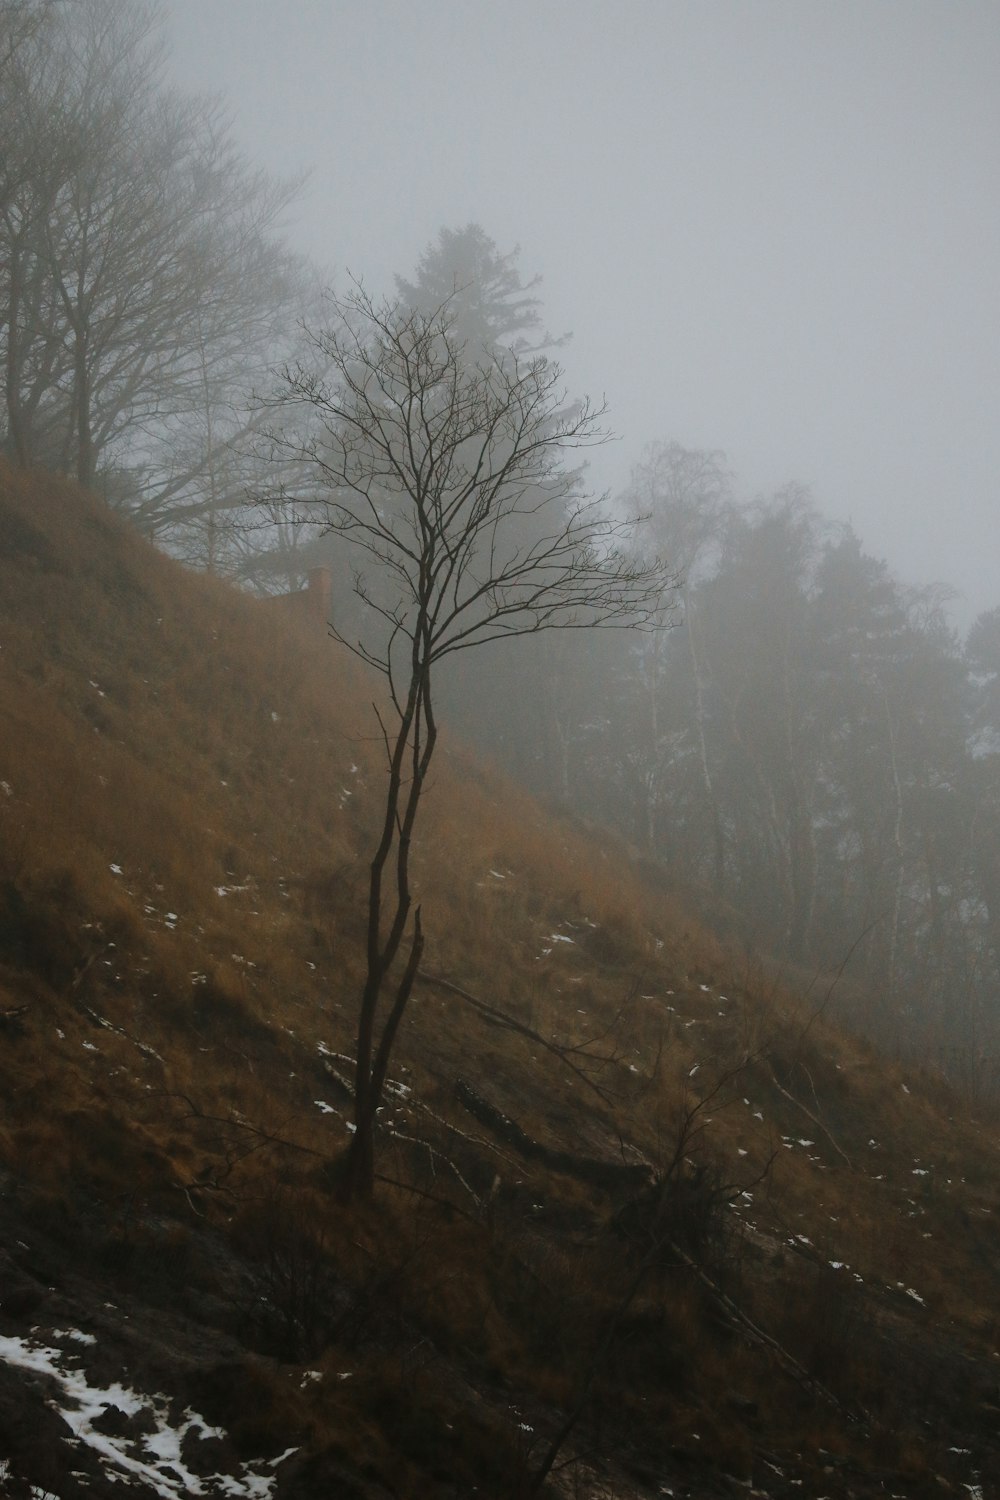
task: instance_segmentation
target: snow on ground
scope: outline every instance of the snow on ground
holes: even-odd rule
[[[270,1500],[276,1480],[275,1469],[297,1449],[289,1449],[275,1460],[259,1461],[256,1467],[271,1473],[256,1472],[253,1465],[237,1465],[235,1473],[201,1477],[189,1471],[181,1456],[185,1438],[192,1432],[199,1438],[226,1438],[224,1430],[210,1427],[197,1413],[187,1409],[179,1426],[170,1424],[170,1400],[163,1395],[143,1396],[115,1382],[106,1388],[91,1386],[82,1370],[65,1367],[80,1353],[47,1346],[35,1340],[0,1336],[0,1360],[19,1368],[52,1378],[60,1393],[48,1399],[73,1432],[75,1439],[97,1454],[111,1479],[120,1479],[127,1474],[143,1481],[165,1500],[183,1500],[190,1496],[248,1497],[252,1500]],[[113,1407],[127,1418],[143,1416],[145,1425],[153,1429],[138,1436],[113,1436],[97,1430],[94,1425]],[[72,1330],[52,1333],[80,1345],[93,1341],[91,1337]]]

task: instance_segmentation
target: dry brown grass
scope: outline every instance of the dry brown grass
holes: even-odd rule
[[[461,1419],[440,1366],[447,1360],[564,1407],[622,1292],[626,1253],[606,1228],[618,1205],[592,1186],[518,1155],[455,1103],[455,1080],[466,1079],[550,1150],[667,1169],[687,1117],[689,1168],[731,1189],[724,1261],[711,1272],[824,1383],[873,1407],[909,1316],[916,1331],[944,1312],[980,1352],[992,1347],[997,1286],[989,1238],[999,1209],[993,1128],[971,1122],[939,1084],[889,1064],[829,1022],[828,983],[786,984],[726,948],[685,914],[674,891],[619,841],[544,813],[527,795],[444,739],[422,814],[414,876],[428,937],[425,965],[574,1053],[604,1097],[532,1039],[490,1024],[454,994],[418,986],[393,1069],[414,1091],[381,1149],[386,1176],[377,1210],[342,1219],[326,1168],[345,1142],[348,1102],[319,1050],[350,1054],[362,966],[364,877],[384,771],[369,700],[379,689],[335,649],[274,610],[162,559],[71,486],[0,475],[0,1162],[58,1203],[87,1190],[133,1231],[145,1205],[226,1226],[254,1263],[269,1264],[295,1334],[297,1284],[313,1259],[357,1295],[342,1323],[317,1321],[331,1345],[309,1352],[332,1370],[349,1349],[358,1385],[316,1387],[308,1419],[330,1449],[369,1458],[404,1493],[416,1493],[447,1432],[461,1431],[470,1485],[496,1446],[517,1466],[516,1423]],[[598,1396],[627,1428],[690,1447],[692,1430],[739,1477],[750,1473],[754,1423],[718,1407],[719,1387],[733,1388],[772,1434],[788,1416],[789,1385],[761,1352],[722,1329],[710,1297],[675,1268],[659,1272],[636,1305]],[[288,1409],[288,1385],[255,1367],[246,1380],[269,1386],[260,1422]],[[400,1390],[420,1419],[394,1454],[385,1433],[400,1422]],[[830,1414],[812,1398],[801,1401],[801,1434],[819,1433]],[[908,1429],[896,1457],[917,1470],[922,1460]],[[855,1338],[861,1309],[882,1342]],[[423,1341],[436,1350],[433,1370],[412,1353]]]

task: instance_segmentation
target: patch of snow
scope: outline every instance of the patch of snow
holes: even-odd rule
[[[110,863],[109,868],[110,872],[117,875],[121,875],[123,872],[122,867],[116,863]]]
[[[551,942],[560,942],[573,944],[575,940],[568,936],[554,932],[551,936]]]
[[[336,1110],[326,1102],[321,1100],[315,1100],[313,1101],[323,1114],[336,1113]]]
[[[104,1388],[91,1386],[82,1371],[61,1369],[65,1351],[15,1337],[0,1337],[0,1357],[11,1365],[49,1377],[60,1387],[62,1399],[51,1402],[75,1437],[71,1441],[84,1444],[104,1462],[106,1479],[113,1483],[131,1475],[144,1483],[163,1500],[184,1500],[191,1496],[221,1494],[253,1500],[270,1500],[277,1478],[256,1473],[250,1464],[239,1464],[234,1475],[216,1474],[204,1479],[190,1472],[181,1457],[183,1443],[190,1431],[205,1437],[225,1437],[224,1430],[211,1427],[189,1407],[179,1428],[170,1425],[168,1397],[140,1395],[116,1382]],[[139,1458],[135,1438],[114,1438],[95,1430],[93,1423],[112,1405],[130,1417],[146,1411],[152,1414],[156,1430],[142,1436]],[[264,1465],[272,1469],[296,1450],[290,1448],[278,1459]]]
[[[4,780],[0,782],[0,788],[7,797],[11,797],[13,794],[13,789],[10,783]]]

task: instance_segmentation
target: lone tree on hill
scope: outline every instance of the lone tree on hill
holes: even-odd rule
[[[376,711],[386,751],[388,777],[380,837],[371,862],[367,919],[367,968],[358,1017],[354,1128],[342,1180],[345,1199],[370,1196],[374,1182],[374,1127],[390,1057],[421,961],[424,939],[419,905],[413,910],[409,859],[418,810],[437,738],[433,687],[435,668],[449,656],[491,642],[558,628],[655,625],[670,581],[661,563],[640,561],[626,546],[631,526],[608,517],[600,503],[582,492],[580,470],[563,466],[567,453],[606,441],[602,409],[587,401],[567,406],[558,364],[489,346],[474,350],[461,343],[451,296],[430,313],[373,300],[360,287],[333,303],[336,325],[309,334],[322,374],[298,366],[288,369],[274,405],[290,422],[272,435],[277,457],[303,463],[323,490],[327,526],[353,547],[355,590],[363,606],[362,640],[333,635],[387,679],[389,705]],[[312,420],[302,437],[302,409]]]

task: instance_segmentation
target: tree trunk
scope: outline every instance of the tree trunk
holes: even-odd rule
[[[372,1197],[374,1189],[374,1116],[367,1113],[354,1121],[354,1130],[344,1159],[343,1176],[339,1185],[339,1196],[344,1203],[367,1201]]]
[[[96,458],[91,415],[91,396],[86,341],[82,331],[78,330],[74,350],[74,375],[76,391],[77,447],[76,472],[77,481],[84,487],[92,489],[96,470]]]
[[[706,721],[701,666],[696,649],[694,604],[690,597],[685,595],[687,637],[695,695],[695,720],[698,742],[701,773],[712,822],[713,846],[713,869],[714,893],[721,898],[725,893],[726,880],[724,831],[719,803],[710,767],[705,725]]]
[[[21,315],[20,300],[20,257],[12,250],[8,261],[9,288],[7,313],[6,388],[7,432],[11,458],[18,467],[28,467],[29,457],[21,408],[21,349],[19,320]]]
[[[355,1074],[354,1132],[347,1151],[340,1191],[344,1203],[372,1197],[374,1186],[374,1139],[375,1123],[395,1039],[414,984],[423,949],[423,935],[419,907],[416,912],[410,952],[391,1007],[376,1041],[378,1006],[390,972],[399,951],[411,907],[409,868],[412,831],[427,770],[433,753],[437,732],[431,702],[428,670],[415,662],[407,699],[400,711],[400,724],[389,757],[389,780],[382,834],[371,864],[368,905],[367,972],[360,1005]],[[383,877],[395,849],[395,900],[388,932],[383,936]],[[409,751],[410,777],[404,794],[404,765]]]

